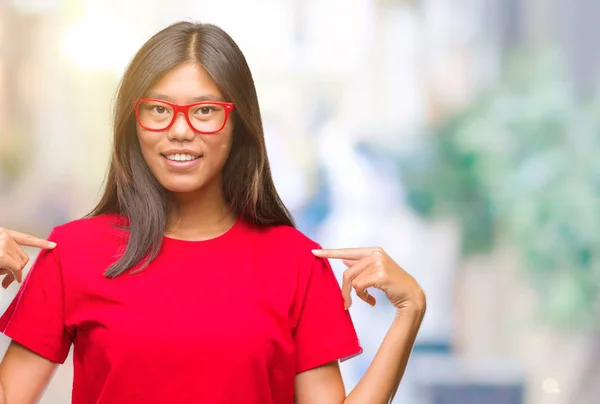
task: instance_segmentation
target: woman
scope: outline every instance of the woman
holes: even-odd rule
[[[123,76],[115,103],[114,148],[104,194],[90,216],[55,228],[47,241],[9,230],[0,230],[0,267],[5,268],[4,287],[20,277],[28,258],[19,245],[44,247],[11,305],[0,320],[0,330],[13,339],[0,366],[0,403],[33,403],[40,397],[56,365],[64,362],[73,343],[74,351],[73,403],[386,403],[393,397],[403,373],[425,310],[425,298],[416,282],[380,248],[325,250],[296,230],[273,185],[265,149],[261,119],[252,76],[241,51],[226,33],[212,25],[179,22],[155,34],[137,53]],[[365,303],[376,304],[367,288],[381,288],[399,311],[371,366],[347,397],[337,362],[362,352],[349,313],[352,288]],[[341,292],[327,258],[340,259],[347,265]]]

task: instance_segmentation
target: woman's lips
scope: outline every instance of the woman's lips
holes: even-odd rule
[[[172,160],[171,160],[167,158],[163,155],[161,155],[161,156],[169,167],[174,169],[177,170],[187,170],[195,167],[199,165],[203,159],[203,155],[193,160],[180,161]]]

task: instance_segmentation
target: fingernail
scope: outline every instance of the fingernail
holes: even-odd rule
[[[52,248],[56,247],[57,244],[54,242],[49,242],[49,243]]]
[[[318,249],[315,249],[311,250],[313,254],[318,254],[323,250]]]

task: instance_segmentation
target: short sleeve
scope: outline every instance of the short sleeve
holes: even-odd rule
[[[328,260],[315,257],[308,278],[297,295],[300,310],[294,333],[294,341],[296,361],[296,374],[336,360],[346,360],[363,352],[348,310],[344,309],[344,302],[340,286],[330,265]]]
[[[64,363],[68,355],[72,340],[65,327],[64,314],[64,289],[58,253],[61,244],[52,250],[41,250],[14,299],[0,319],[0,331],[13,340],[53,362],[58,363]],[[54,241],[54,230],[49,239]]]

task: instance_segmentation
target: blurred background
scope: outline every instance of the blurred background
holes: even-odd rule
[[[600,227],[597,223],[600,207],[600,102],[598,74],[600,63],[600,2],[593,0],[267,0],[221,2],[201,0],[146,1],[94,0],[2,0],[0,10],[0,225],[45,237],[53,226],[84,216],[97,202],[109,159],[112,98],[125,65],[146,39],[165,26],[181,19],[215,23],[225,29],[243,49],[255,77],[276,184],[302,231],[327,247],[381,246],[420,282],[429,296],[429,310],[396,402],[414,404],[588,404],[600,402]],[[352,388],[370,363],[395,313],[380,294],[375,309],[356,303],[351,310],[365,353],[341,365],[347,388]],[[69,360],[57,373],[42,403],[69,403],[73,365]],[[4,310],[19,287],[14,285],[0,295]],[[339,277],[344,268],[333,265]]]

